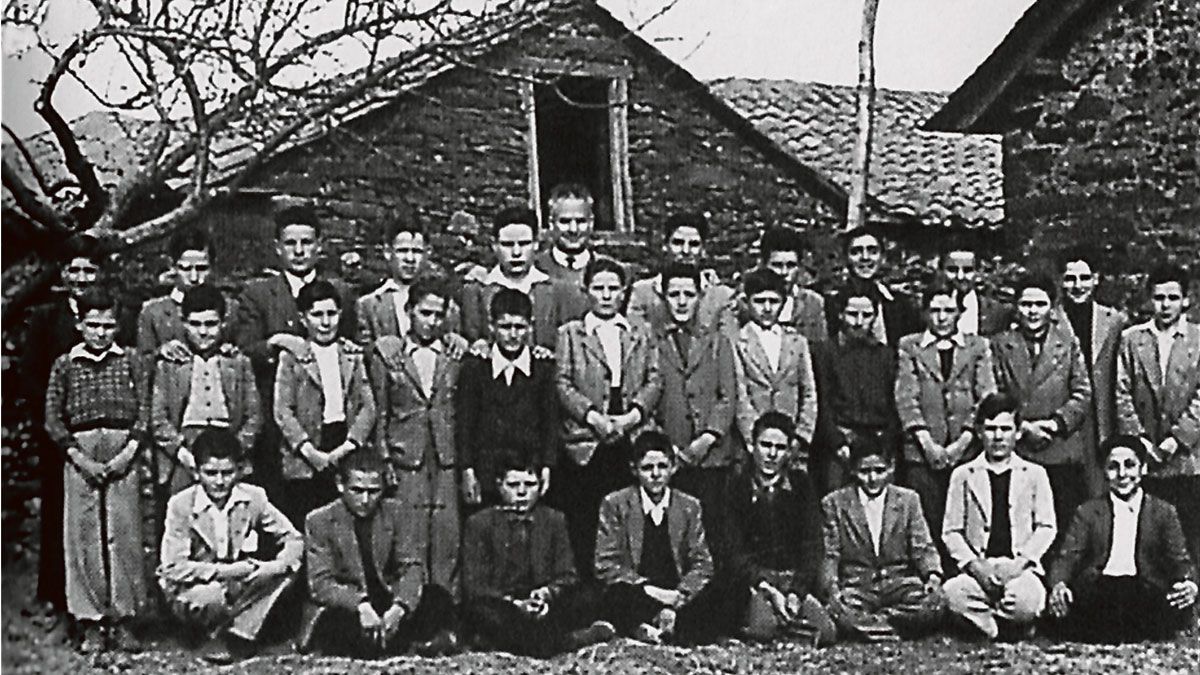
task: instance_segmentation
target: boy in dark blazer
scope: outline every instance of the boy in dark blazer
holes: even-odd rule
[[[719,530],[721,515],[721,497],[735,457],[731,434],[736,404],[736,386],[732,347],[728,339],[718,326],[703,327],[698,313],[701,300],[700,272],[694,265],[679,263],[667,266],[662,273],[662,296],[665,300],[669,318],[656,334],[662,384],[662,395],[655,410],[655,419],[675,447],[680,467],[675,479],[676,487],[698,498],[703,504],[707,530],[715,535]]]
[[[288,348],[280,354],[273,399],[274,419],[283,436],[280,449],[283,479],[279,489],[279,506],[292,522],[302,522],[310,511],[337,497],[335,475],[337,463],[354,451],[367,448],[375,421],[376,409],[373,395],[367,379],[367,371],[362,348],[348,339],[337,337],[343,302],[336,288],[329,281],[317,280],[301,289],[297,302],[309,338],[294,350]]]
[[[531,346],[533,302],[521,291],[505,288],[497,291],[491,301],[491,345],[485,355],[469,355],[463,359],[455,392],[455,433],[460,462],[463,468],[463,492],[468,503],[498,504],[496,488],[503,460],[500,448],[511,448],[522,454],[524,465],[537,467],[543,495],[549,487],[551,469],[558,460],[560,430],[554,360],[543,356]]]
[[[520,454],[505,451],[496,472],[500,505],[486,508],[468,518],[463,542],[465,615],[482,643],[505,651],[542,658],[613,638],[615,633],[612,624],[596,620],[596,593],[580,586],[573,562],[566,521],[562,514],[539,503],[541,491],[538,468],[524,464]]]
[[[853,446],[851,460],[855,484],[835,491],[822,499],[824,546],[819,585],[841,634],[870,641],[884,641],[923,634],[935,627],[943,615],[946,601],[942,593],[942,568],[917,493],[891,484],[895,463],[890,453],[868,440]]]
[[[410,646],[421,655],[449,654],[458,651],[454,603],[447,591],[429,583],[414,533],[418,523],[406,516],[399,504],[383,497],[387,465],[378,455],[356,452],[339,465],[337,483],[339,498],[308,514],[305,525],[305,543],[308,596],[302,628],[297,644],[299,650],[364,658],[397,655]]]
[[[1118,642],[1167,638],[1187,625],[1197,596],[1197,585],[1176,511],[1170,504],[1144,492],[1140,485],[1147,469],[1148,442],[1137,436],[1115,436],[1104,444],[1109,495],[1087,502],[1076,513],[1048,576],[1050,613],[1064,637],[1083,641]]]
[[[608,618],[620,633],[648,643],[670,642],[686,644],[710,641],[718,622],[713,621],[718,595],[707,589],[713,574],[713,563],[704,532],[700,503],[692,497],[668,486],[676,467],[671,441],[661,432],[646,431],[634,442],[632,466],[637,484],[609,494],[601,504],[599,528],[596,535],[595,575],[605,586],[604,605],[608,611]]]
[[[747,638],[769,641],[785,635],[800,636],[826,643],[834,641],[836,630],[828,615],[815,598],[817,571],[821,555],[820,517],[817,493],[806,471],[788,466],[794,447],[794,423],[783,413],[767,412],[755,422],[751,464],[732,478],[724,500],[726,524],[723,528],[730,580],[732,619]]]

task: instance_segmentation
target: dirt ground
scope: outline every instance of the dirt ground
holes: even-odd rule
[[[34,580],[26,565],[5,565],[3,573],[3,649],[1,659],[3,674],[108,672],[132,675],[223,672],[232,673],[403,673],[407,675],[484,675],[504,673],[581,675],[586,674],[751,674],[814,672],[845,673],[970,673],[993,672],[1047,673],[1200,673],[1200,633],[1194,632],[1167,643],[1101,647],[1036,639],[1027,643],[986,645],[943,636],[913,642],[884,645],[840,645],[818,651],[786,643],[763,646],[731,641],[698,649],[653,647],[622,640],[542,661],[496,653],[469,653],[450,658],[401,657],[372,662],[295,655],[284,642],[271,646],[262,656],[217,670],[191,656],[179,643],[166,638],[155,639],[146,651],[136,655],[106,654],[86,659],[66,645],[62,626],[48,633],[25,616]]]

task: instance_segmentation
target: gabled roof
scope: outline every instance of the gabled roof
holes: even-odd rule
[[[948,99],[938,112],[928,119],[923,128],[933,130],[990,133],[1003,132],[1005,127],[998,118],[1004,111],[996,109],[1021,73],[1034,63],[1047,47],[1072,39],[1084,27],[1093,25],[1098,18],[1126,0],[1037,0],[1020,18],[997,47]]]
[[[1003,183],[1000,137],[922,131],[919,125],[945,103],[946,93],[879,89],[876,98],[876,120],[870,194],[894,213],[906,214],[926,224],[986,227],[998,224],[1004,217]],[[831,178],[848,192],[853,175],[851,158],[856,136],[856,87],[780,80],[726,79],[710,83],[710,87],[764,133],[788,149],[801,162]]]

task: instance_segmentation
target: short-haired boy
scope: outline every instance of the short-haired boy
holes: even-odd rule
[[[1143,490],[1141,484],[1147,470],[1149,442],[1138,436],[1117,436],[1105,441],[1104,465],[1109,495],[1084,503],[1074,515],[1049,574],[1049,610],[1064,637],[1091,642],[1120,642],[1167,638],[1193,622],[1190,611],[1197,599],[1197,584],[1175,507]]]
[[[595,594],[580,587],[575,570],[566,520],[562,513],[540,504],[541,489],[537,466],[526,465],[519,454],[505,453],[508,460],[495,472],[500,505],[486,508],[467,519],[463,545],[465,615],[475,633],[487,645],[512,653],[546,657],[613,638],[615,629],[608,622],[596,621]]]
[[[201,656],[210,663],[227,663],[254,655],[259,635],[273,607],[293,580],[301,564],[304,540],[288,519],[269,501],[263,488],[242,482],[244,454],[235,434],[228,429],[210,428],[201,433],[191,447],[197,463],[197,484],[178,492],[168,503],[157,577],[175,615],[188,625],[202,631],[208,638]]]
[[[184,297],[189,290],[208,283],[212,265],[212,244],[207,232],[200,228],[186,227],[178,230],[172,237],[167,248],[171,266],[169,272],[172,282],[171,291],[166,295],[147,300],[138,315],[136,341],[138,352],[150,365],[161,348],[167,355],[180,359],[185,357],[186,345],[185,318],[181,310]],[[227,304],[226,316],[234,316],[234,306]]]
[[[850,463],[854,484],[834,491],[823,499],[824,561],[821,568],[820,587],[839,630],[844,636],[871,641],[883,641],[923,634],[934,628],[943,615],[945,604],[942,592],[942,568],[917,493],[892,484],[895,461],[891,452],[866,438],[852,446]]]
[[[605,585],[604,603],[610,620],[619,633],[646,642],[700,643],[713,640],[719,623],[713,620],[714,609],[719,606],[718,595],[707,588],[713,574],[713,563],[705,535],[700,504],[696,499],[668,485],[677,467],[670,439],[658,431],[645,431],[634,441],[631,467],[637,484],[609,494],[601,503],[594,564],[596,578]]]

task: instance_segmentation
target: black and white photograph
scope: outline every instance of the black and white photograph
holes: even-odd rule
[[[625,675],[845,673],[1200,673],[1200,1],[1166,0],[4,0],[0,28],[2,343],[0,671],[7,674],[338,673]]]

